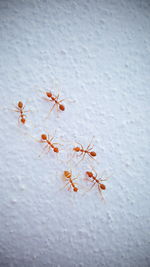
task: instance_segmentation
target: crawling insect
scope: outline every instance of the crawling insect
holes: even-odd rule
[[[66,185],[65,185],[66,187],[69,183],[71,185],[68,187],[68,191],[70,191],[71,187],[75,193],[76,191],[77,193],[78,189],[76,186],[76,183],[72,182],[78,178],[76,178],[72,179],[72,172],[66,171],[65,170],[63,174],[64,174],[65,181],[68,181]]]
[[[42,143],[46,143],[46,147],[45,145],[44,149],[48,148],[48,152],[49,152],[51,148],[53,151],[53,152],[58,153],[59,151],[58,147],[54,146],[57,144],[60,144],[58,143],[52,143],[52,141],[54,138],[53,136],[50,140],[49,135],[47,136],[46,134],[42,134],[41,136],[41,140],[38,142]]]
[[[29,110],[27,111],[24,110],[25,106],[24,104],[23,106],[23,104],[20,100],[17,105],[15,110],[13,111],[21,113],[20,114],[20,115],[18,119],[18,123],[19,121],[23,124],[27,123],[26,122],[26,118],[27,116],[23,113],[29,112]]]
[[[102,192],[102,190],[106,190],[106,186],[102,183],[101,182],[108,180],[106,179],[101,179],[103,178],[97,179],[97,174],[94,170],[95,174],[92,173],[94,172],[88,171],[86,173],[86,177],[87,176],[85,180],[87,180],[93,183],[93,184],[90,189],[90,190],[97,184],[98,189],[100,194],[101,194],[102,199],[103,199]]]
[[[83,144],[77,143],[77,144],[81,145],[79,146],[73,147],[73,151],[78,152],[82,152],[78,155],[79,157],[83,155],[84,156],[80,159],[83,160],[86,154],[87,154],[92,158],[96,157],[96,152],[94,151],[90,151],[94,148],[92,147],[94,146],[90,147],[91,145],[91,143],[93,139],[93,137],[90,143],[85,150],[82,145]]]
[[[56,96],[53,95],[52,92],[45,92],[46,96],[47,97],[43,97],[44,99],[45,100],[49,102],[54,102],[54,103],[51,109],[50,110],[50,114],[51,112],[54,108],[56,106],[57,111],[61,110],[62,111],[66,110],[65,109],[65,106],[62,104],[60,103],[62,102],[66,99],[58,100],[59,98],[59,94]]]

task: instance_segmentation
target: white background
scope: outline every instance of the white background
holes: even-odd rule
[[[84,0],[60,0],[54,1],[42,0],[0,0],[0,128],[1,132],[0,139],[1,162],[0,169],[0,266],[28,267],[57,266],[106,266],[115,267],[119,266],[146,267],[150,266],[149,247],[149,192],[150,188],[149,143],[148,136],[149,132],[150,74],[150,1]],[[66,162],[71,156],[70,152],[77,141],[86,146],[94,135],[94,148],[97,153],[97,161],[87,160],[75,166],[71,162],[68,167]],[[83,181],[85,171],[93,164],[99,176],[105,169],[109,178],[105,183],[107,189],[104,193],[105,203],[101,201],[97,188],[85,193],[89,185]],[[45,120],[51,105],[42,99],[43,92],[50,89],[56,94],[59,90],[61,98],[68,98],[76,102],[64,101],[66,110],[58,115],[55,109],[49,118]],[[53,135],[56,129],[55,141],[64,144],[57,158],[54,153],[44,154],[40,157],[43,146],[34,139],[40,139],[40,134],[47,132]],[[78,185],[79,193],[68,192],[66,188],[60,189],[65,185],[61,178],[63,171],[72,167],[74,177],[79,174]],[[18,114],[12,111],[19,100],[26,104],[26,108],[32,110],[28,114],[26,126],[18,125]]]

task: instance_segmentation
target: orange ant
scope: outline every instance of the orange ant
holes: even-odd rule
[[[50,112],[54,109],[55,105],[57,109],[57,112],[59,110],[64,111],[65,110],[65,106],[60,103],[65,100],[63,99],[59,101],[58,102],[59,94],[56,96],[55,96],[50,92],[46,92],[46,96],[48,97],[44,97],[44,101],[45,100],[49,102],[54,102],[54,104],[51,109]]]
[[[48,153],[52,147],[53,152],[58,153],[59,151],[58,147],[55,147],[56,144],[59,144],[57,143],[52,143],[52,140],[55,138],[53,137],[50,139],[48,134],[48,138],[46,134],[42,134],[41,136],[41,140],[38,142],[43,143],[47,143],[45,147],[46,149],[48,146]]]
[[[13,111],[21,113],[20,114],[19,119],[18,117],[18,122],[20,118],[21,123],[24,124],[25,124],[26,120],[25,117],[27,116],[23,113],[25,112],[29,112],[28,111],[24,111],[25,105],[23,105],[23,104],[20,100],[17,105],[15,110]]]
[[[70,182],[70,185],[68,189],[68,191],[72,188],[74,192],[77,192],[78,190],[78,188],[74,185],[77,184],[72,181],[78,178],[71,179],[73,178],[71,178],[72,176],[72,172],[66,171],[64,171],[64,176],[66,181],[68,181],[66,185],[64,186],[67,186]]]
[[[80,147],[78,146],[73,148],[73,151],[77,152],[81,152],[79,156],[78,154],[79,158],[82,154],[83,156],[81,160],[83,160],[86,154],[87,154],[92,158],[94,158],[96,156],[96,152],[95,151],[91,151],[93,148],[93,146],[90,148],[91,143],[93,139],[93,137],[90,143],[85,150],[82,145],[83,144],[78,143],[76,143],[80,145]]]
[[[101,179],[103,178],[97,179],[97,174],[94,170],[95,174],[95,176],[92,172],[88,171],[87,170],[86,174],[88,178],[84,179],[89,181],[92,182],[93,182],[93,184],[91,188],[89,189],[92,189],[97,183],[98,189],[102,197],[103,200],[102,191],[102,190],[106,190],[106,186],[102,183],[101,182],[108,180],[106,179]]]

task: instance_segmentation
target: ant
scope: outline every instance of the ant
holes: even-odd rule
[[[93,172],[89,171],[86,172],[87,178],[84,180],[87,180],[91,182],[93,182],[93,184],[91,188],[89,189],[92,189],[97,183],[98,189],[102,197],[103,200],[102,191],[102,190],[106,190],[106,186],[102,183],[101,182],[108,180],[106,179],[101,179],[103,178],[97,179],[97,174],[94,170],[94,169],[92,170],[96,173],[95,174],[94,176]]]
[[[18,119],[18,123],[20,118],[21,123],[24,124],[26,123],[26,118],[25,120],[26,114],[25,116],[24,112],[28,112],[29,111],[24,111],[25,105],[23,105],[23,104],[20,100],[17,105],[15,110],[13,111],[21,113],[20,114],[20,115]]]
[[[45,100],[49,102],[54,102],[54,104],[51,109],[50,112],[54,109],[55,105],[57,109],[57,112],[59,110],[64,111],[65,110],[65,106],[60,103],[65,100],[63,99],[59,101],[58,102],[59,94],[56,96],[55,96],[50,92],[46,92],[46,96],[48,97],[44,97],[44,101]]]
[[[87,153],[92,159],[96,156],[96,152],[95,151],[91,151],[93,148],[93,146],[90,148],[92,140],[93,140],[93,137],[90,143],[85,150],[82,145],[80,143],[76,143],[80,145],[80,147],[78,146],[73,148],[73,151],[77,152],[81,152],[80,155],[77,156],[79,156],[83,155],[82,159],[81,159],[82,161]]]
[[[59,151],[58,147],[55,147],[56,144],[59,144],[57,143],[52,143],[52,140],[55,138],[53,137],[50,139],[48,134],[48,138],[46,134],[42,134],[41,136],[41,140],[38,142],[43,143],[47,143],[45,147],[46,149],[48,146],[48,153],[52,147],[53,152],[58,153]]]
[[[74,192],[77,192],[78,190],[78,188],[74,185],[77,184],[72,181],[78,178],[76,178],[72,179],[72,172],[66,171],[64,171],[64,174],[63,172],[65,180],[68,181],[66,185],[64,186],[67,186],[70,182],[70,185],[68,189],[68,191],[72,188]]]

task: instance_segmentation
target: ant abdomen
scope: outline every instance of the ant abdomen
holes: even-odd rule
[[[56,147],[54,147],[53,151],[56,153],[60,152],[58,151],[60,150]]]
[[[59,108],[62,112],[63,111],[65,110],[65,106],[61,104],[60,103]]]
[[[76,188],[75,186],[73,190],[75,191],[73,192],[75,192],[79,191],[78,190],[77,186]]]
[[[105,185],[100,183],[99,185],[100,189],[105,190],[106,188],[106,186]]]
[[[26,121],[26,119],[25,118],[21,118],[21,121],[24,125]]]
[[[92,151],[91,150],[90,154],[93,158],[94,157],[96,156],[96,152]]]

